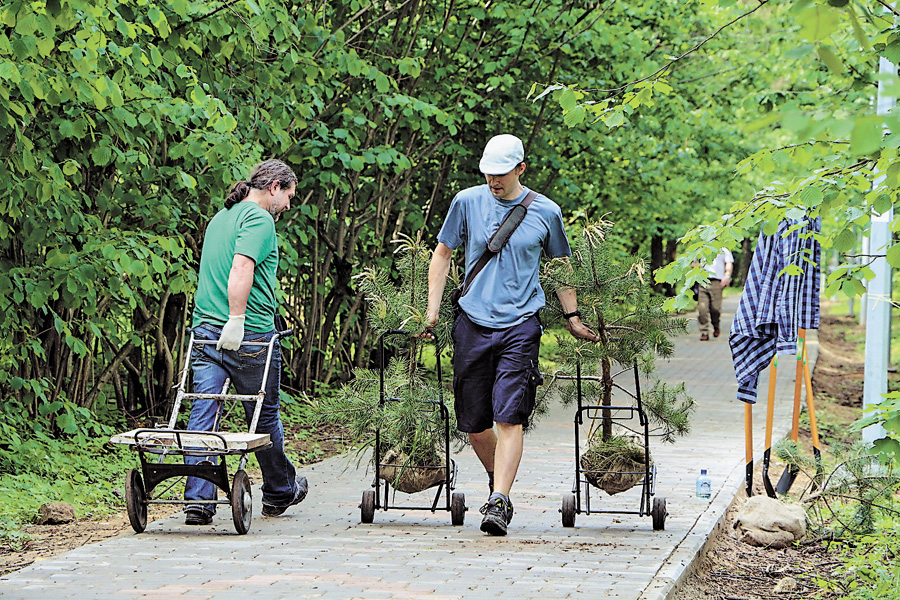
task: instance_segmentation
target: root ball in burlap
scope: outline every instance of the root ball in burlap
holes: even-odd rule
[[[382,465],[379,471],[379,477],[387,481],[395,490],[407,493],[415,493],[436,486],[445,480],[446,472],[446,464],[444,460],[434,460],[435,464],[419,465],[409,465],[409,458],[406,454],[399,452],[395,449],[389,449],[382,458]]]
[[[599,432],[592,437],[587,449],[581,456],[581,466],[584,477],[592,485],[611,495],[623,492],[640,483],[644,478],[650,457],[648,452],[632,436],[616,436],[603,441]]]

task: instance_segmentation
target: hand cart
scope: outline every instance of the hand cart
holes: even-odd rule
[[[439,411],[444,434],[443,438],[444,466],[429,467],[416,465],[415,469],[440,469],[444,471],[444,478],[439,482],[433,503],[429,506],[410,506],[392,505],[389,500],[390,482],[385,478],[382,492],[381,472],[384,467],[403,468],[413,468],[409,466],[390,464],[383,462],[385,456],[380,429],[376,429],[373,460],[375,469],[374,478],[371,485],[373,489],[364,491],[360,506],[362,523],[372,523],[376,509],[421,510],[445,510],[451,512],[451,521],[454,526],[460,526],[464,524],[466,508],[464,494],[455,491],[458,469],[455,461],[450,458],[450,413],[443,399],[443,384],[440,345],[435,339],[436,372],[438,389],[438,401],[419,399],[431,410]],[[391,336],[403,336],[410,337],[411,333],[401,330],[387,330],[379,336],[379,403],[381,407],[388,402],[400,402],[400,398],[390,397],[386,394],[385,385],[386,356],[384,345],[385,338]],[[440,507],[442,492],[446,492],[444,505]]]
[[[127,513],[132,527],[137,534],[143,532],[147,524],[148,504],[186,504],[185,499],[173,500],[163,499],[177,482],[174,482],[157,495],[153,494],[159,484],[168,479],[192,476],[209,481],[225,492],[227,500],[204,500],[204,504],[227,504],[231,506],[234,525],[239,534],[246,534],[249,530],[252,514],[252,502],[250,480],[245,470],[248,454],[269,448],[272,444],[268,434],[257,434],[256,429],[264,399],[270,364],[274,349],[279,340],[291,334],[292,329],[274,333],[269,342],[243,342],[242,346],[267,346],[267,358],[260,390],[256,395],[227,394],[231,380],[227,379],[220,394],[186,393],[186,386],[193,348],[209,344],[216,344],[218,340],[197,340],[191,335],[170,418],[166,426],[152,429],[138,429],[112,436],[110,442],[117,444],[123,444],[138,452],[141,468],[127,471],[125,492]],[[176,424],[183,400],[212,399],[219,403],[217,423],[227,402],[251,402],[255,404],[248,432],[197,431],[176,429]],[[240,455],[240,462],[230,485],[225,456],[229,455]],[[182,459],[172,462],[165,462],[167,457],[182,457],[187,456],[209,458],[196,464],[185,464]],[[153,461],[148,455],[159,456]]]
[[[653,530],[663,530],[667,514],[665,498],[654,498],[656,482],[656,466],[650,464],[649,443],[649,422],[642,405],[638,368],[636,364],[613,375],[613,379],[621,374],[634,371],[635,393],[620,386],[615,386],[632,399],[635,405],[618,405],[604,406],[585,403],[582,387],[582,381],[603,381],[598,377],[581,376],[581,363],[577,363],[575,376],[553,375],[557,379],[575,380],[577,404],[574,420],[575,442],[575,477],[571,493],[564,494],[562,501],[562,526],[574,527],[576,514],[635,514],[641,516],[652,516]],[[612,422],[642,438],[644,454],[644,472],[606,471],[591,471],[582,468],[580,429],[586,420],[596,422]],[[641,476],[641,496],[638,511],[592,509],[591,504],[589,475],[600,476],[609,473],[624,475]],[[635,419],[639,421],[636,429],[621,423]]]

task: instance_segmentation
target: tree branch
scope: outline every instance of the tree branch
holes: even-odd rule
[[[690,49],[678,56],[672,59],[659,69],[653,73],[645,77],[625,84],[616,88],[604,89],[586,89],[583,91],[614,94],[625,90],[637,84],[657,77],[669,69],[679,61],[698,50],[707,43],[719,35],[721,32],[735,23],[749,16],[754,13],[770,1],[768,0],[758,0],[759,4],[751,10],[740,15],[731,21],[722,26],[709,36]]]
[[[886,11],[893,13],[896,17],[900,17],[900,13],[892,5],[888,3],[883,0],[875,0],[884,7]]]

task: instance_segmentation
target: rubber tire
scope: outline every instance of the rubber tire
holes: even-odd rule
[[[465,494],[458,492],[454,492],[451,497],[451,510],[450,508],[452,525],[456,526],[460,526],[464,525],[466,508],[465,501]]]
[[[665,522],[667,514],[666,507],[666,502],[665,498],[658,497],[653,499],[651,514],[653,525],[653,529],[656,531],[661,531],[665,529]]]
[[[252,518],[252,495],[250,481],[247,473],[243,470],[238,470],[234,476],[231,489],[231,503],[233,520],[237,533],[243,535],[249,531]]]
[[[563,527],[575,527],[575,517],[576,513],[575,506],[575,494],[564,494],[562,501],[562,507],[561,511],[562,517],[562,523]]]
[[[129,469],[126,475],[125,491],[127,512],[130,523],[136,533],[141,533],[146,529],[148,513],[147,510],[147,496],[140,472],[135,469]]]
[[[375,509],[375,490],[367,490],[363,492],[362,501],[360,505],[361,513],[361,522],[368,524],[373,522]]]

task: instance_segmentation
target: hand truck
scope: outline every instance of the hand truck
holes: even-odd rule
[[[582,381],[595,381],[603,385],[601,378],[581,375],[581,363],[576,363],[576,376],[552,375],[557,379],[575,380],[577,405],[574,418],[575,452],[575,474],[572,492],[563,495],[561,511],[563,527],[575,527],[575,514],[635,514],[639,516],[652,516],[653,530],[663,530],[667,514],[665,498],[658,497],[654,498],[656,482],[656,466],[650,464],[649,443],[649,422],[642,404],[638,368],[636,364],[613,375],[613,378],[633,370],[635,386],[634,393],[620,386],[615,386],[634,401],[634,405],[606,406],[585,403]],[[580,428],[586,420],[615,423],[639,436],[642,440],[644,455],[644,472],[591,471],[581,468]],[[609,473],[624,475],[641,476],[641,496],[638,510],[605,510],[591,509],[590,485],[587,475],[601,476]],[[620,422],[636,419],[638,423],[637,428],[628,427]]]
[[[450,413],[443,399],[443,381],[439,341],[435,340],[436,371],[438,390],[438,400],[420,399],[426,407],[439,412],[444,435],[443,439],[444,465],[431,467],[395,465],[382,462],[385,456],[380,429],[376,429],[373,456],[375,472],[371,490],[364,490],[360,506],[362,523],[372,523],[376,509],[419,510],[445,510],[451,512],[451,521],[454,526],[463,525],[466,509],[464,493],[455,491],[458,468],[455,461],[450,458]],[[382,492],[381,472],[384,467],[433,469],[442,469],[445,475],[439,482],[433,503],[429,506],[404,506],[391,504],[389,500],[390,485],[388,478],[384,479]],[[388,396],[385,390],[385,375],[386,365],[384,342],[386,337],[395,336],[403,336],[410,337],[411,333],[401,330],[387,330],[379,336],[379,405],[383,407],[386,402],[397,402],[401,399]],[[442,492],[446,492],[444,505],[440,507]]]
[[[227,500],[203,501],[210,504],[227,504],[231,506],[234,526],[239,535],[249,532],[252,515],[252,503],[250,479],[245,471],[249,453],[266,449],[272,446],[269,435],[255,433],[264,399],[270,364],[274,349],[279,340],[292,334],[291,329],[274,333],[269,342],[243,342],[242,346],[267,346],[267,357],[260,390],[256,395],[227,394],[231,381],[227,378],[220,394],[186,393],[186,387],[193,348],[209,344],[216,344],[218,340],[196,340],[192,332],[185,356],[184,366],[168,425],[152,429],[137,429],[110,437],[110,443],[126,445],[139,453],[140,469],[129,469],[126,475],[125,493],[127,514],[134,532],[141,533],[146,529],[149,504],[185,504],[185,500],[162,499],[177,482],[174,482],[159,494],[154,495],[157,486],[165,480],[192,476],[207,480],[225,492]],[[183,400],[205,399],[218,401],[220,414],[226,402],[253,402],[255,405],[248,432],[197,431],[177,429],[176,425]],[[166,457],[222,457],[219,461],[205,460],[195,464],[185,464],[182,460],[165,463]],[[227,466],[224,457],[229,455],[239,455],[241,460],[230,484]]]

